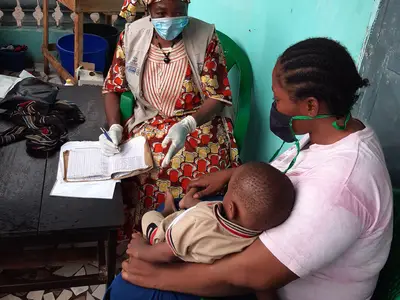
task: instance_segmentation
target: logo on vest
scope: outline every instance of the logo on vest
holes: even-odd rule
[[[140,68],[137,67],[137,64],[132,64],[134,65],[127,65],[126,67],[126,71],[134,75],[135,75],[139,76],[140,72]]]

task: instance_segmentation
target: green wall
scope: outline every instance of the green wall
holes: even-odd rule
[[[43,29],[29,26],[24,27],[20,28],[8,26],[3,26],[5,27],[0,27],[0,45],[11,44],[23,44],[28,46],[28,57],[35,62],[43,62],[43,57],[41,51],[42,44],[43,38]],[[52,27],[49,31],[49,43],[56,43],[59,38],[67,34],[72,33],[72,29],[69,28],[67,29],[60,27],[61,28]]]
[[[241,155],[244,160],[260,160],[267,161],[281,142],[269,132],[269,111],[272,100],[271,85],[271,72],[277,58],[288,46],[298,41],[309,37],[322,36],[331,37],[340,41],[346,46],[357,61],[378,7],[379,0],[249,0],[245,1],[235,0],[193,0],[190,6],[190,14],[211,23],[215,23],[218,29],[227,34],[237,42],[247,53],[252,63],[255,81],[252,114],[246,146]],[[31,27],[26,27],[19,29],[15,27],[0,27],[0,44],[15,43],[24,43],[30,48],[29,53],[36,61],[42,61],[41,50],[42,30]],[[59,38],[72,30],[52,27],[50,31],[50,41],[54,42]]]
[[[190,15],[211,23],[215,23],[218,29],[233,38],[247,53],[252,63],[255,80],[252,114],[247,143],[242,156],[243,160],[260,160],[267,161],[279,146],[280,142],[269,130],[269,111],[272,100],[271,83],[271,72],[278,56],[290,45],[305,38],[319,36],[331,37],[340,41],[349,49],[354,58],[358,61],[363,44],[372,23],[370,20],[375,16],[379,0],[249,0],[245,1],[233,0],[194,0],[190,5]]]

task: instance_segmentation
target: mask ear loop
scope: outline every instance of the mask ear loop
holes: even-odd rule
[[[293,129],[293,120],[304,120],[321,119],[331,117],[331,115],[321,115],[314,118],[312,118],[304,116],[292,117],[289,123],[291,131],[293,135],[296,139],[295,144],[297,149],[297,153],[296,155],[287,168],[283,173],[286,174],[295,164],[300,153],[300,144]],[[345,130],[349,121],[351,117],[351,113],[348,113],[345,120],[344,125],[339,125],[336,121],[332,123],[332,125],[335,129],[340,130]],[[270,163],[278,156],[283,147],[285,143],[286,142],[283,142],[279,149],[278,149],[270,160]]]
[[[285,144],[284,140],[280,147],[274,154],[269,161],[269,163],[270,163],[276,159],[282,149]]]
[[[341,131],[346,130],[347,126],[348,123],[351,117],[351,113],[348,113],[344,122],[344,125],[340,125],[339,126],[338,121],[334,121],[332,124],[332,126],[336,129]]]
[[[293,160],[291,162],[288,167],[283,173],[286,174],[294,165],[295,164],[300,153],[300,144],[298,140],[296,140],[295,144],[297,149],[297,153]]]
[[[293,128],[292,124],[294,119],[298,119],[295,117],[294,117],[290,119],[289,126],[291,130],[291,131],[296,140],[295,139],[296,150],[297,148],[297,153],[295,157],[291,162],[288,167],[283,173],[285,174],[293,167],[296,162],[300,152],[300,144],[293,129]],[[275,160],[281,151],[286,142],[284,140],[280,147],[271,158],[269,162],[271,163],[271,162]]]

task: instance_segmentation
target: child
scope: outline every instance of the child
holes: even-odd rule
[[[150,244],[146,242],[140,234],[134,234],[130,246],[130,254],[139,259],[154,263],[168,263],[179,259],[187,262],[210,263],[227,255],[241,251],[254,242],[260,233],[277,226],[284,222],[289,216],[293,208],[295,197],[294,187],[289,179],[282,173],[268,164],[262,163],[248,163],[236,169],[228,186],[228,190],[222,202],[202,202],[192,197],[198,191],[192,188],[178,205],[183,208],[188,210],[176,212],[175,204],[171,194],[166,198],[165,208],[162,213],[152,211],[145,214],[142,221],[143,234]],[[275,291],[257,291],[257,300],[279,300]],[[126,286],[130,285],[120,279],[120,286]],[[119,299],[117,295],[111,292],[111,299]],[[139,295],[130,295],[131,299],[138,299]],[[125,291],[121,288],[120,293]]]
[[[262,163],[249,163],[237,168],[228,186],[228,190],[222,202],[202,202],[193,198],[196,190],[191,189],[181,202],[179,207],[186,207],[185,211],[176,211],[172,195],[168,195],[163,213],[154,211],[148,212],[143,217],[142,224],[143,234],[150,244],[138,241],[139,235],[132,242],[135,254],[139,259],[155,263],[161,263],[172,262],[178,258],[186,262],[206,263],[211,264],[216,260],[233,253],[240,252],[250,245],[264,231],[280,225],[289,217],[294,204],[295,195],[293,186],[290,180],[282,173],[268,164]]]

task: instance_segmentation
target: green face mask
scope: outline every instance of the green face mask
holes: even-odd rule
[[[271,162],[278,156],[282,149],[285,143],[295,143],[297,149],[297,153],[295,157],[292,161],[287,168],[284,173],[286,173],[292,168],[295,163],[300,152],[300,144],[293,129],[293,120],[307,120],[324,119],[328,118],[335,117],[334,115],[319,115],[315,117],[301,116],[288,116],[281,113],[276,109],[276,105],[274,102],[272,105],[270,119],[270,127],[272,132],[283,140],[283,142],[279,149],[277,150],[270,160]],[[346,117],[345,121],[343,125],[339,125],[336,121],[332,123],[333,127],[338,130],[345,130],[349,121],[351,117],[351,113],[348,113]]]

